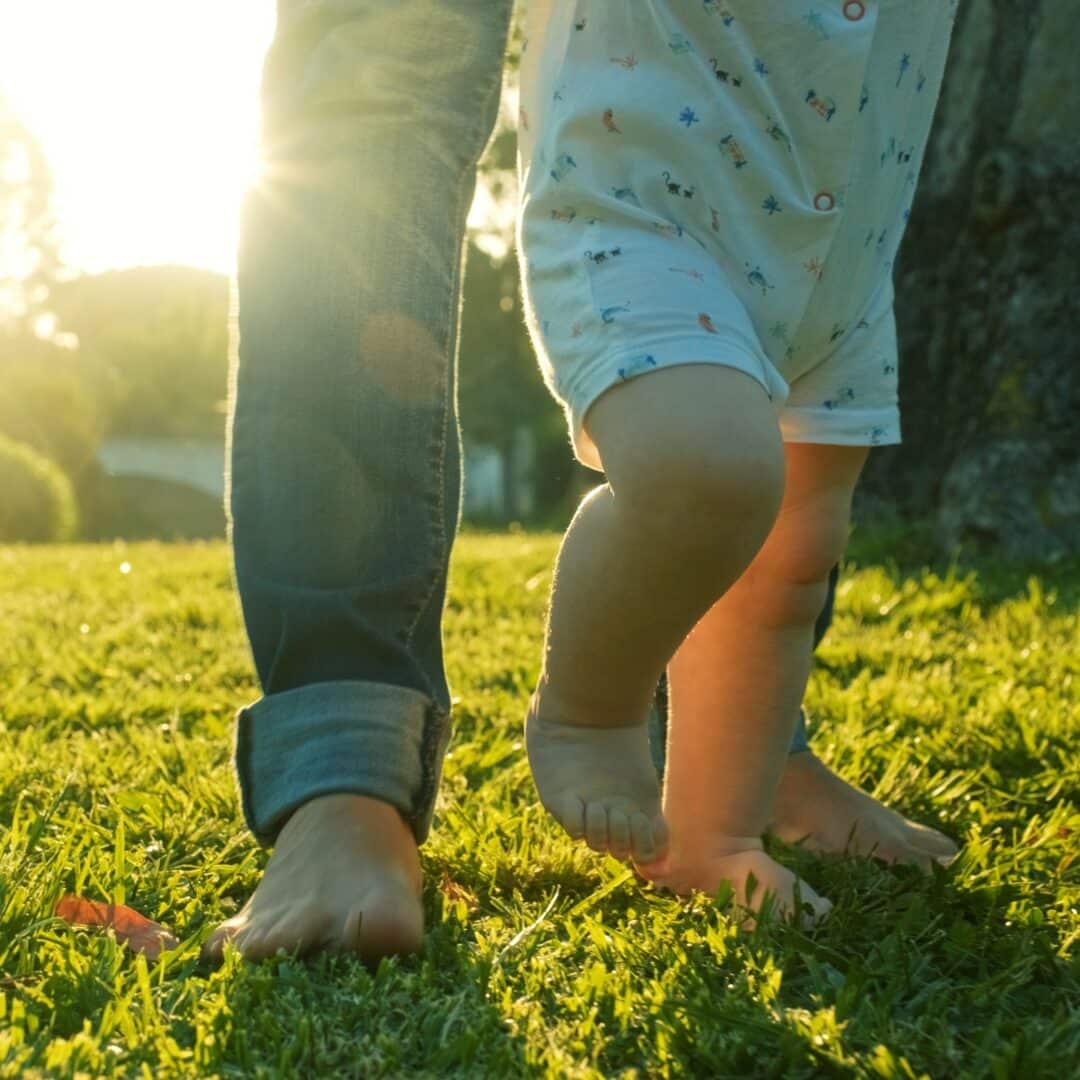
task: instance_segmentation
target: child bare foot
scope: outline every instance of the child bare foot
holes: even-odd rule
[[[409,953],[419,948],[423,931],[423,914],[420,899],[422,880],[415,839],[396,810],[380,800],[349,794],[336,794],[313,799],[298,809],[283,828],[259,885],[241,912],[218,927],[203,947],[203,959],[218,960],[230,939],[247,960],[257,960],[274,954],[278,949],[308,951],[321,948],[352,951],[371,963],[386,955]]]
[[[763,851],[761,841],[755,838],[724,837],[709,850],[686,853],[674,850],[666,860],[639,869],[643,876],[658,886],[680,895],[702,892],[713,894],[726,883],[731,887],[734,901],[739,908],[754,913],[760,912],[770,896],[775,913],[785,918],[793,918],[805,930],[819,922],[832,908],[831,902],[817,893],[789,870],[777,863]],[[743,924],[751,929],[755,920],[751,914]]]
[[[667,828],[660,809],[660,792],[649,749],[647,722],[643,716],[641,723],[615,727],[587,726],[566,722],[567,711],[554,706],[552,693],[546,690],[541,704],[539,689],[532,698],[525,726],[527,752],[533,777],[542,803],[573,839],[584,839],[590,848],[623,859],[629,857],[641,865],[663,858],[667,848]]]
[[[947,866],[958,854],[958,846],[942,833],[909,820],[844,781],[809,751],[789,756],[775,802],[769,831],[779,839],[789,843],[801,843],[809,849],[826,853],[870,855],[891,863],[912,863],[927,871],[933,862]]]

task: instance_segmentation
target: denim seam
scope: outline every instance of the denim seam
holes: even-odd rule
[[[448,544],[445,513],[446,505],[444,497],[446,441],[449,436],[451,370],[458,339],[455,324],[458,320],[454,308],[460,308],[460,289],[463,276],[462,267],[465,251],[465,238],[452,233],[449,240],[455,251],[450,288],[446,293],[443,311],[444,335],[447,378],[440,384],[443,391],[441,426],[441,440],[437,438],[434,448],[438,480],[435,502],[438,536],[436,571],[432,576],[426,593],[404,635],[405,644],[411,647],[413,637],[422,615],[437,587],[439,578],[438,567],[446,553]],[[459,184],[453,221],[463,220],[465,214],[465,190],[468,176],[475,176],[476,162],[462,173],[463,183]],[[482,103],[502,81],[502,66],[498,66],[496,76],[479,97]],[[455,295],[458,299],[457,306],[452,302]]]
[[[450,287],[446,294],[443,315],[445,328],[444,347],[446,377],[441,384],[443,395],[441,432],[436,428],[435,460],[437,483],[435,498],[435,558],[432,564],[433,572],[427,593],[405,633],[405,644],[409,649],[421,617],[437,589],[442,566],[447,561],[449,540],[447,535],[445,489],[446,444],[449,437],[452,406],[451,384],[454,378],[453,366],[457,351],[460,331],[461,290],[466,244],[464,233],[448,237],[455,252]],[[449,723],[450,711],[441,708],[430,684],[427,691],[431,704],[426,715],[421,740],[421,785],[414,804],[412,824],[416,832],[434,803],[440,735]],[[459,183],[453,222],[463,221],[467,213],[466,192],[475,186],[475,174],[482,148],[474,162],[466,168]],[[479,96],[480,107],[501,87],[504,63],[494,65],[494,76]],[[474,114],[487,119],[487,111],[478,107]],[[508,35],[512,11],[507,14],[506,31]],[[501,55],[505,58],[506,38],[504,34]]]
[[[431,536],[434,548],[430,565],[432,571],[427,591],[404,635],[406,647],[410,649],[420,620],[435,593],[448,556],[445,489],[446,445],[450,435],[451,389],[455,348],[453,298],[457,296],[460,304],[462,241],[451,234],[449,241],[456,254],[451,266],[452,277],[446,292],[442,320],[444,326],[443,349],[445,377],[439,381],[442,394],[441,423],[434,426],[431,458],[435,473],[434,512]],[[414,831],[419,831],[435,796],[436,757],[439,751],[439,734],[449,720],[449,713],[440,707],[433,687],[428,683],[427,688],[430,704],[426,713],[421,740],[421,781],[412,812]],[[461,220],[464,197],[461,189],[467,185],[461,184],[452,221]]]
[[[250,760],[252,752],[250,733],[250,723],[245,723],[248,706],[237,708],[234,714],[234,718],[236,738],[234,754],[236,765],[237,788],[239,787],[242,814],[249,829],[253,835],[257,835],[254,811],[250,790],[250,784],[246,782],[251,776]]]

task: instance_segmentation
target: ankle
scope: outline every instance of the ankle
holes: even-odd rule
[[[760,851],[764,849],[763,841],[760,835],[746,836],[722,835],[711,836],[707,851],[712,855],[720,857],[752,850]]]
[[[574,727],[595,728],[622,728],[643,726],[647,724],[651,699],[643,705],[629,705],[625,701],[613,702],[599,698],[589,692],[579,693],[572,688],[556,687],[549,676],[542,676],[530,702],[530,714],[542,724],[560,724]]]
[[[724,859],[749,852],[764,852],[764,845],[760,836],[739,836],[713,833],[688,837],[684,833],[681,837],[673,826],[670,851],[662,867],[649,868],[665,873],[675,870],[682,872],[691,872],[698,868],[709,867]]]
[[[351,792],[335,792],[312,797],[295,809],[281,831],[290,830],[295,831],[313,826],[324,827],[329,824],[368,828],[397,838],[413,840],[411,830],[396,807],[378,798]]]

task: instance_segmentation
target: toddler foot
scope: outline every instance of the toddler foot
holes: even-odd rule
[[[622,859],[629,857],[641,866],[663,857],[667,848],[667,828],[660,809],[660,794],[656,774],[651,760],[646,722],[618,727],[581,726],[564,721],[565,711],[552,707],[548,693],[542,705],[538,690],[531,702],[525,725],[526,744],[531,771],[542,803],[573,839],[584,839],[591,849]]]
[[[715,894],[725,883],[730,885],[735,903],[741,908],[753,913],[759,913],[769,896],[775,912],[785,918],[795,918],[800,927],[808,929],[821,920],[832,907],[831,902],[817,893],[789,870],[777,863],[764,852],[760,840],[754,838],[728,837],[705,853],[684,854],[674,850],[669,858],[641,870],[642,875],[655,884],[679,895],[701,892]],[[744,921],[744,926],[752,928],[755,921],[752,914]]]
[[[272,956],[280,948],[305,952],[322,948],[353,951],[370,964],[384,956],[414,952],[420,947],[423,932],[422,879],[415,838],[395,809],[379,800],[353,794],[335,794],[312,799],[294,813],[282,830],[260,883],[241,912],[218,927],[203,947],[203,959],[218,960],[230,939],[248,961]]]
[[[942,833],[909,820],[844,781],[809,751],[790,755],[779,787],[769,831],[783,842],[804,844],[808,849],[825,853],[871,855],[890,863],[913,863],[928,872],[932,861],[946,866],[957,856],[958,846]]]

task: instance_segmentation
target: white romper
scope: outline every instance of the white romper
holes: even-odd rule
[[[705,362],[734,367],[758,379],[772,400],[785,441],[875,446],[900,441],[892,268],[908,217],[943,77],[957,0],[528,0],[519,130],[521,195],[518,242],[527,319],[547,386],[566,411],[575,454],[587,466],[602,470],[598,451],[582,425],[588,408],[612,385],[659,367]]]

